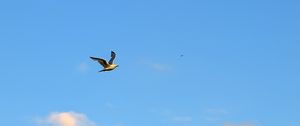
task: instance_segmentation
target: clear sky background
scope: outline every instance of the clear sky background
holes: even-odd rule
[[[0,5],[0,76],[0,126],[159,126],[300,126],[300,26],[300,0],[292,0],[192,0],[79,0],[1,0]],[[115,62],[120,66],[112,72],[97,73],[103,68],[88,57],[93,56],[109,59],[111,49],[118,53]],[[67,119],[75,120],[81,124],[63,124]],[[60,119],[65,115],[70,118]]]

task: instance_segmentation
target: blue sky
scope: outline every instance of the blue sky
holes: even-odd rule
[[[227,1],[217,0],[210,1],[202,0],[154,0],[148,1],[126,0],[113,0],[109,1],[95,0],[12,0],[0,2],[0,55],[2,59],[0,63],[0,116],[1,120],[0,125],[7,126],[157,126],[300,126],[300,91],[300,58],[300,30],[299,1],[293,0],[257,0],[245,1],[231,0]],[[96,73],[102,68],[88,56],[95,56],[109,59],[111,49],[117,53],[116,63],[120,65],[115,71],[101,73]],[[64,123],[63,117],[80,122],[81,124]]]

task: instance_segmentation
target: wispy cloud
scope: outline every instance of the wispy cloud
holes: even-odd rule
[[[105,102],[104,105],[105,108],[110,108],[108,109],[114,108],[114,105],[110,102]]]
[[[249,122],[245,123],[224,123],[224,125],[222,126],[256,126],[252,123]]]
[[[89,67],[87,63],[83,62],[80,63],[76,65],[76,70],[81,73],[86,73],[89,69]]]
[[[172,119],[174,122],[187,123],[192,122],[193,118],[192,120],[192,117],[188,116],[173,116]]]
[[[224,115],[228,114],[228,111],[224,109],[210,108],[211,109],[206,109],[205,112],[211,114]]]
[[[141,64],[150,68],[153,70],[162,72],[163,71],[167,71],[171,70],[172,67],[170,65],[155,61],[143,60],[139,62],[141,63]]]
[[[124,126],[124,124],[122,123],[117,123],[112,126]]]
[[[227,110],[218,108],[210,108],[203,110],[202,116],[204,120],[212,122],[219,121],[223,120],[225,116],[229,114],[229,112]]]
[[[167,65],[158,63],[151,63],[153,64],[149,64],[154,70],[159,71],[167,71],[171,69],[171,67]]]
[[[49,116],[45,117],[47,118],[39,119],[39,121],[38,121],[41,126],[75,126],[96,126],[94,122],[90,121],[84,114],[73,112],[53,112],[55,113],[51,113]]]
[[[153,113],[157,114],[158,115],[163,117],[163,119],[168,120],[175,123],[191,123],[193,121],[193,117],[191,116],[182,116],[178,114],[177,115],[174,111],[167,109],[150,109],[150,112]]]

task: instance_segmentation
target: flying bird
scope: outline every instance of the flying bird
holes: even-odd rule
[[[99,71],[100,72],[109,71],[114,70],[117,66],[118,68],[118,65],[113,63],[114,60],[116,56],[115,52],[111,51],[111,58],[108,63],[106,60],[105,60],[101,58],[91,57],[90,58],[96,61],[103,66],[103,70]]]

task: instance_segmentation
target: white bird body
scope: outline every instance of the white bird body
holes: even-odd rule
[[[115,69],[115,68],[119,66],[115,64],[110,64],[110,65],[106,67],[105,66],[103,70],[108,71]]]

